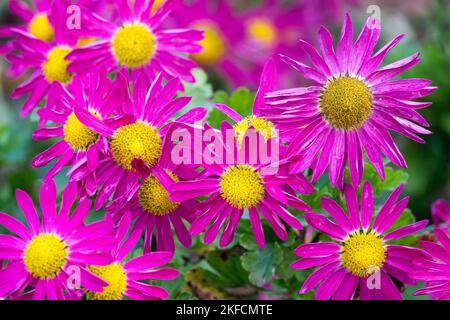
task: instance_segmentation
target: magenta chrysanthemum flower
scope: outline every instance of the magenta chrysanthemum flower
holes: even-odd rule
[[[55,27],[53,41],[47,42],[37,38],[28,32],[18,29],[13,29],[13,33],[16,39],[14,45],[16,50],[6,57],[12,63],[15,58],[23,67],[23,71],[31,70],[32,74],[30,78],[22,84],[18,86],[12,94],[12,98],[16,99],[25,95],[29,95],[28,99],[23,106],[20,115],[27,116],[42,100],[53,87],[58,83],[62,85],[68,85],[72,80],[72,74],[67,71],[67,67],[69,62],[66,58],[67,54],[74,48],[77,42],[77,37],[66,27],[65,20],[65,8],[62,2],[56,2],[52,10],[52,15]],[[53,101],[48,100],[48,104],[53,104]]]
[[[160,73],[166,79],[177,77],[189,82],[194,82],[195,80],[191,72],[197,65],[181,53],[191,54],[199,52],[202,48],[197,42],[203,38],[201,31],[188,29],[162,29],[161,25],[172,10],[178,4],[179,0],[168,0],[154,12],[152,12],[153,1],[135,1],[132,6],[128,0],[115,1],[115,8],[119,17],[118,21],[108,21],[94,14],[83,12],[82,27],[79,34],[86,37],[94,37],[98,39],[95,43],[73,51],[68,57],[72,62],[68,70],[72,72],[83,73],[93,65],[105,64],[109,72],[118,68],[128,68],[135,72],[143,72],[152,80]]]
[[[116,239],[120,239],[117,244],[112,253],[114,260],[111,264],[98,266],[89,266],[89,270],[107,282],[109,284],[100,292],[88,292],[88,296],[98,300],[120,300],[126,297],[137,300],[146,300],[161,299],[169,297],[169,293],[164,288],[150,284],[140,282],[143,280],[171,280],[176,278],[179,274],[178,270],[171,268],[166,268],[154,269],[169,262],[173,256],[173,252],[161,252],[149,253],[124,261],[125,258],[135,246],[139,240],[141,233],[133,231],[126,237],[128,231],[131,223],[131,216],[127,214],[123,216],[120,226],[117,229]]]
[[[435,233],[439,243],[427,241],[421,241],[420,245],[429,256],[413,260],[416,267],[411,273],[411,277],[417,280],[425,282],[425,288],[419,290],[414,293],[414,295],[430,295],[433,299],[442,300],[450,300],[450,239],[448,234],[444,231],[440,229],[436,229]]]
[[[59,141],[33,159],[32,163],[33,167],[41,167],[58,158],[58,160],[45,176],[50,178],[59,173],[64,166],[72,166],[78,180],[86,177],[97,168],[99,159],[108,152],[108,144],[105,137],[86,127],[79,121],[74,112],[74,108],[82,108],[96,117],[108,121],[114,126],[114,120],[109,120],[111,115],[119,108],[124,97],[126,88],[117,86],[117,82],[110,81],[103,70],[95,69],[87,75],[82,77],[75,77],[70,85],[65,88],[57,83],[49,94],[50,100],[54,101],[54,105],[48,105],[37,112],[42,123],[52,122],[52,126],[38,129],[33,134],[33,140],[46,140],[59,137]],[[87,189],[96,189],[95,184]]]
[[[0,213],[0,224],[16,235],[0,235],[0,258],[8,262],[7,267],[0,271],[0,297],[42,299],[78,299],[79,287],[72,287],[68,285],[77,282],[83,287],[94,292],[100,291],[107,283],[102,280],[87,270],[85,265],[103,265],[110,264],[113,260],[109,253],[117,241],[112,235],[112,223],[108,221],[100,221],[84,226],[83,221],[89,213],[91,202],[87,200],[82,200],[70,215],[70,211],[76,197],[76,188],[75,184],[69,184],[63,193],[61,206],[57,215],[56,205],[57,191],[53,180],[45,181],[40,192],[40,202],[42,213],[42,221],[40,221],[35,208],[31,199],[26,193],[20,190],[16,192],[17,203],[23,212],[27,222],[28,228],[15,218],[5,213]],[[80,278],[70,281],[75,269]],[[28,287],[32,287],[32,291],[26,291]]]
[[[435,227],[438,228],[442,227],[447,230],[450,231],[450,205],[446,200],[442,199],[437,199],[432,205],[431,212],[432,216],[432,220]]]
[[[285,207],[289,205],[300,211],[308,210],[309,206],[304,202],[296,197],[296,191],[302,194],[308,194],[315,191],[303,175],[289,176],[283,166],[287,159],[282,159],[278,162],[262,163],[260,156],[253,160],[251,155],[261,155],[262,148],[270,145],[270,139],[266,140],[262,135],[257,134],[258,138],[258,143],[244,143],[253,131],[248,129],[242,140],[235,138],[233,126],[223,121],[221,131],[213,133],[213,128],[208,130],[214,137],[215,144],[212,148],[206,147],[207,151],[203,151],[203,164],[204,170],[200,178],[189,181],[175,183],[170,188],[170,200],[175,201],[183,201],[203,196],[210,196],[200,204],[202,211],[197,218],[191,225],[190,231],[192,235],[198,235],[207,229],[204,240],[206,244],[212,243],[216,238],[220,230],[224,227],[219,244],[226,247],[233,239],[236,228],[244,212],[248,211],[256,242],[263,248],[265,244],[265,238],[261,221],[260,214],[268,221],[277,236],[283,240],[287,240],[288,235],[283,224],[280,219],[290,226],[295,229],[301,229],[303,225]],[[278,166],[278,170],[272,170]],[[216,157],[220,158],[217,162]]]
[[[0,37],[11,38],[13,41],[6,41],[0,45],[0,53],[5,55],[10,64],[8,71],[8,76],[15,78],[17,78],[24,74],[27,68],[27,63],[20,55],[14,54],[8,54],[17,48],[17,42],[14,38],[17,29],[27,32],[34,37],[46,42],[50,42],[54,40],[54,17],[52,13],[50,1],[47,0],[39,1],[31,6],[29,6],[26,2],[18,0],[13,0],[8,3],[10,11],[19,18],[23,22],[19,25],[0,27]]]
[[[227,1],[212,2],[207,0],[196,0],[185,2],[175,10],[173,15],[174,23],[180,27],[188,26],[195,29],[204,31],[204,39],[199,43],[202,47],[202,51],[191,56],[201,66],[215,71],[222,77],[226,79],[228,83],[235,87],[243,85],[254,86],[247,69],[242,62],[242,53],[238,49],[238,44],[242,42],[245,36],[243,22],[237,15]]]
[[[307,279],[300,290],[300,294],[306,293],[317,287],[315,294],[316,299],[325,300],[331,299],[346,300],[353,299],[359,287],[359,298],[363,300],[386,299],[402,299],[402,295],[394,283],[392,277],[406,284],[414,285],[415,281],[407,274],[413,270],[413,259],[426,256],[418,249],[400,245],[391,244],[388,242],[416,233],[427,225],[428,221],[424,220],[393,230],[388,230],[406,208],[409,198],[406,197],[396,202],[403,188],[402,184],[391,194],[379,211],[373,219],[374,203],[373,189],[370,183],[366,182],[362,189],[361,202],[359,207],[356,192],[350,184],[345,187],[345,197],[348,215],[334,200],[325,197],[321,199],[323,208],[328,212],[334,222],[321,214],[315,213],[308,213],[304,215],[309,225],[330,237],[332,241],[302,244],[295,250],[295,254],[302,258],[290,266],[295,269],[306,269],[318,267]]]
[[[387,53],[399,42],[403,35],[399,35],[372,56],[372,52],[380,35],[379,21],[369,18],[357,40],[353,43],[353,26],[347,14],[342,30],[341,36],[335,53],[333,46],[332,37],[327,29],[321,27],[318,38],[322,52],[322,56],[307,42],[302,41],[301,46],[311,59],[313,66],[309,66],[284,56],[282,58],[301,73],[305,77],[316,82],[314,86],[279,91],[266,95],[268,107],[264,110],[268,115],[268,119],[277,124],[281,130],[289,131],[296,135],[289,147],[291,155],[304,155],[290,167],[291,173],[300,172],[310,167],[314,170],[312,181],[316,181],[328,167],[331,185],[342,188],[344,184],[344,170],[348,161],[351,184],[357,188],[362,181],[364,165],[362,146],[369,160],[374,166],[380,177],[384,179],[384,170],[381,152],[392,162],[401,167],[406,167],[406,162],[391,136],[389,130],[394,131],[418,142],[425,142],[417,134],[430,134],[421,126],[428,127],[428,122],[414,110],[426,107],[432,104],[427,102],[415,102],[410,100],[423,97],[434,91],[437,87],[430,87],[431,81],[426,79],[411,79],[393,80],[394,77],[417,64],[420,60],[417,53],[382,68],[378,68]]]
[[[98,164],[97,177],[97,184],[101,188],[96,198],[95,205],[96,211],[100,208],[109,200],[111,195],[114,194],[113,200],[117,200],[122,197],[128,197],[130,190],[138,188],[140,175],[136,174],[135,159],[140,160],[149,168],[151,173],[160,181],[167,181],[168,175],[164,169],[170,156],[171,140],[166,134],[170,127],[179,123],[192,123],[202,120],[208,111],[204,108],[194,108],[177,118],[173,119],[190,101],[191,97],[180,97],[174,98],[181,84],[178,78],[171,79],[163,86],[163,80],[160,74],[150,85],[147,81],[145,75],[143,73],[132,82],[132,95],[127,94],[120,110],[115,118],[100,119],[83,108],[75,108],[75,114],[82,124],[91,130],[109,139],[109,150],[107,158]],[[124,89],[129,87],[128,70],[117,73],[117,79]]]

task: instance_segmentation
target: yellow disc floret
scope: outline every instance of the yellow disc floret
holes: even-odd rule
[[[151,167],[155,165],[159,159],[161,152],[162,141],[156,129],[150,125],[142,122],[136,122],[119,128],[116,131],[110,143],[112,153],[115,160],[121,167],[129,171],[132,171],[132,160],[136,158],[141,160]]]
[[[64,128],[64,137],[65,141],[69,144],[72,149],[76,151],[88,151],[89,147],[98,141],[99,134],[92,130],[88,128],[83,124],[79,121],[75,114],[72,112],[67,119]]]
[[[140,188],[139,193],[139,201],[140,205],[147,213],[158,216],[162,216],[172,212],[178,208],[180,204],[169,200],[169,193],[162,185],[154,175],[150,175],[145,181]],[[179,181],[178,177],[177,177],[171,172],[167,172],[175,182]]]
[[[331,127],[347,131],[361,128],[371,115],[372,111],[372,94],[367,85],[362,81],[352,77],[345,76],[336,78],[329,81],[322,93],[319,108],[319,110]]]
[[[105,281],[108,282],[108,286],[104,287],[102,292],[89,292],[89,296],[96,300],[121,300],[125,291],[127,287],[127,278],[126,273],[123,267],[120,264],[115,263],[105,266],[90,266],[89,270]]]
[[[277,136],[277,131],[274,126],[273,123],[265,119],[254,116],[251,116],[244,119],[237,123],[234,127],[235,135],[239,143],[242,143],[243,138],[248,129],[252,127],[255,131],[263,135],[266,140],[271,138]]]
[[[263,199],[265,190],[262,177],[253,167],[246,165],[237,165],[228,168],[221,178],[220,184],[221,196],[233,207],[241,209],[254,207]]]
[[[58,235],[46,233],[41,233],[32,239],[25,248],[23,260],[27,270],[34,278],[41,279],[51,279],[56,277],[66,264],[68,255],[68,248],[62,239]]]
[[[199,43],[203,48],[201,52],[193,55],[192,57],[200,64],[207,65],[212,65],[218,62],[223,56],[225,52],[226,48],[225,43],[222,36],[218,30],[215,26],[208,22],[200,22],[193,25],[192,28],[204,31],[204,37]]]
[[[37,38],[42,40],[48,42],[52,41],[54,38],[54,30],[52,26],[49,21],[47,14],[43,13],[37,13],[32,19],[29,24],[28,29],[30,33],[31,34]]]
[[[71,49],[67,47],[63,46],[58,46],[51,49],[47,55],[47,60],[43,63],[42,68],[43,73],[47,81],[51,83],[57,81],[62,84],[66,84],[70,82],[72,78],[72,74],[67,72],[67,68],[71,61],[65,59],[68,54],[70,53]]]
[[[274,43],[276,39],[276,30],[271,21],[265,19],[259,18],[254,19],[248,24],[247,29],[248,34],[254,39],[264,44],[269,45]]]
[[[134,68],[141,67],[149,63],[155,52],[156,46],[156,40],[154,35],[148,27],[142,24],[136,23],[131,24],[125,24],[117,30],[112,40],[112,46],[113,52],[119,63],[129,68]]]
[[[345,268],[347,268],[353,275],[360,277],[366,277],[380,269],[383,266],[386,259],[386,247],[384,246],[382,238],[373,232],[366,233],[365,230],[351,234],[345,242],[342,247],[341,260]]]

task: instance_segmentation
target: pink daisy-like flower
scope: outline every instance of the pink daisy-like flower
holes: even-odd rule
[[[417,280],[425,282],[425,287],[415,292],[414,295],[430,295],[433,299],[442,300],[450,300],[450,237],[444,230],[436,229],[435,233],[439,243],[427,241],[421,241],[420,245],[429,256],[415,259],[413,262],[416,267],[411,273],[411,277]]]
[[[442,199],[437,199],[432,205],[431,211],[433,224],[436,228],[440,228],[442,227],[447,230],[450,231],[450,206],[448,202],[446,200]]]
[[[73,51],[68,57],[72,62],[69,67],[70,72],[83,73],[95,64],[105,64],[109,71],[124,68],[132,69],[134,75],[143,72],[152,81],[159,73],[166,79],[177,77],[189,82],[194,82],[195,80],[191,72],[196,66],[195,62],[182,55],[182,53],[191,54],[199,52],[202,48],[197,42],[203,38],[201,31],[188,29],[162,29],[161,25],[170,13],[178,4],[179,0],[168,0],[154,12],[152,12],[153,1],[135,1],[132,6],[128,0],[115,1],[115,7],[119,17],[118,21],[107,21],[96,15],[89,12],[83,12],[82,20],[83,26],[79,31],[80,35],[87,37],[93,36],[99,40],[92,44]]]
[[[126,88],[120,87],[117,83],[108,79],[104,70],[94,68],[88,75],[81,77],[75,77],[70,85],[66,88],[57,83],[49,94],[50,100],[55,103],[40,109],[38,113],[42,122],[46,123],[50,121],[53,126],[38,129],[33,134],[33,140],[47,140],[59,137],[59,141],[33,159],[32,163],[33,167],[41,167],[59,157],[58,161],[54,165],[45,176],[50,178],[56,175],[66,166],[72,166],[78,180],[93,176],[88,174],[97,169],[99,158],[108,152],[108,144],[105,137],[83,125],[78,119],[74,112],[74,108],[82,108],[99,119],[103,119],[113,126],[115,120],[109,118],[119,108],[124,97]],[[91,181],[89,189],[96,189],[95,184]]]
[[[89,213],[91,204],[89,200],[82,200],[70,215],[70,211],[76,197],[76,188],[75,184],[69,184],[63,192],[61,205],[57,214],[56,204],[57,192],[56,187],[52,180],[44,181],[40,194],[40,202],[42,213],[41,222],[31,199],[24,191],[17,190],[16,195],[17,203],[23,212],[27,222],[28,228],[15,218],[5,213],[0,213],[0,224],[15,235],[0,235],[0,258],[8,262],[7,267],[0,271],[0,297],[28,299],[77,299],[80,287],[69,285],[78,281],[81,286],[94,292],[99,292],[107,283],[86,269],[85,265],[109,265],[113,260],[108,252],[114,247],[116,240],[112,235],[112,223],[108,221],[100,221],[84,226],[83,221]],[[71,279],[76,271],[79,275],[79,279]],[[32,291],[25,291],[29,287],[33,287]]]
[[[134,230],[126,238],[131,222],[131,216],[127,214],[122,217],[120,225],[117,230],[116,238],[120,240],[112,251],[112,255],[114,260],[111,264],[98,266],[89,266],[89,270],[104,280],[109,284],[100,292],[88,292],[88,296],[96,300],[120,300],[126,297],[137,300],[144,300],[163,299],[169,297],[169,293],[164,288],[150,284],[140,282],[143,280],[171,280],[176,278],[179,274],[178,270],[171,268],[166,268],[154,269],[169,262],[173,256],[173,252],[159,252],[149,253],[124,261],[125,257],[131,252],[140,238],[141,233]]]
[[[32,73],[31,77],[22,84],[18,86],[12,94],[12,98],[16,99],[28,94],[28,99],[23,106],[20,115],[26,116],[46,97],[48,92],[58,83],[62,85],[67,85],[72,81],[73,75],[66,70],[69,62],[66,58],[68,54],[75,46],[77,42],[77,37],[66,27],[65,20],[65,8],[62,2],[57,1],[52,8],[52,15],[54,18],[54,39],[50,42],[42,41],[31,34],[25,31],[18,29],[13,30],[14,36],[16,37],[15,48],[14,52],[7,56],[8,60],[14,63],[13,59],[18,60],[24,67],[23,71],[31,69]],[[48,104],[54,104],[49,99]]]
[[[400,245],[390,244],[389,242],[418,232],[426,226],[428,221],[424,220],[393,230],[388,230],[406,208],[409,198],[408,196],[397,202],[403,188],[403,184],[396,188],[383,205],[377,214],[373,219],[374,203],[373,189],[370,183],[366,182],[363,186],[360,207],[359,206],[356,192],[351,185],[346,185],[344,193],[347,207],[347,213],[333,200],[325,197],[321,198],[322,206],[329,214],[334,222],[322,214],[314,213],[305,214],[306,220],[310,226],[330,237],[332,241],[302,244],[293,252],[301,258],[290,266],[295,269],[306,269],[317,267],[304,283],[299,293],[304,294],[316,287],[315,298],[322,300],[334,299],[339,300],[350,300],[355,297],[355,293],[359,288],[359,298],[363,300],[386,299],[402,299],[402,295],[394,283],[392,277],[405,284],[414,285],[415,281],[408,276],[409,272],[414,269],[412,259],[426,256],[418,249]]]
[[[283,167],[287,160],[283,158],[277,162],[264,163],[259,156],[253,159],[253,156],[262,154],[262,148],[269,148],[272,138],[267,140],[261,135],[249,129],[241,141],[235,137],[233,128],[228,122],[223,122],[220,133],[210,128],[208,131],[214,138],[215,143],[213,147],[207,146],[203,152],[203,164],[204,170],[201,177],[195,180],[175,183],[170,188],[170,200],[175,201],[183,201],[203,196],[210,196],[200,204],[202,209],[195,221],[191,225],[190,231],[192,235],[198,235],[207,229],[204,240],[206,244],[212,243],[216,238],[220,230],[224,228],[219,242],[220,246],[227,246],[233,239],[236,228],[244,213],[248,211],[256,242],[263,248],[266,244],[260,214],[268,221],[277,236],[283,240],[287,240],[288,236],[284,226],[280,219],[290,226],[295,229],[301,229],[303,225],[285,208],[289,205],[300,211],[308,210],[309,206],[304,202],[296,197],[296,191],[302,194],[314,193],[314,189],[303,175],[289,176]],[[244,143],[252,133],[257,135],[257,143]]]
[[[152,169],[143,163],[143,161],[139,161],[134,164],[139,173],[141,182],[127,193],[125,197],[120,198],[108,204],[107,209],[115,220],[120,220],[122,216],[128,212],[136,220],[133,226],[133,230],[145,231],[144,246],[144,252],[157,251],[167,251],[174,252],[175,248],[174,235],[178,238],[182,245],[186,247],[190,247],[192,243],[192,239],[185,223],[191,224],[194,219],[198,205],[197,201],[191,199],[181,202],[177,202],[169,200],[169,194],[167,190],[174,182],[189,180],[195,178],[198,174],[195,168],[181,164],[177,165],[172,162],[170,158],[170,147],[163,148],[158,164],[165,172],[159,175],[159,179],[152,173]],[[152,248],[154,234],[156,241],[155,248]]]
[[[237,16],[228,2],[223,0],[215,2],[206,0],[193,0],[195,1],[185,2],[175,10],[173,16],[175,24],[180,27],[188,26],[192,28],[204,31],[204,39],[199,42],[202,47],[202,51],[191,56],[200,65],[208,70],[212,70],[217,73],[231,85],[237,87],[243,85],[253,86],[251,79],[239,55],[241,54],[237,49],[237,45],[242,42],[245,36],[243,22]]]
[[[378,68],[387,53],[399,42],[403,35],[399,35],[372,56],[372,52],[380,35],[380,21],[369,18],[357,40],[353,43],[353,26],[347,14],[342,30],[341,36],[335,53],[333,46],[332,37],[327,29],[321,27],[318,38],[322,52],[322,56],[307,42],[301,41],[301,46],[311,59],[313,66],[309,66],[284,56],[282,58],[305,77],[316,82],[314,86],[289,89],[267,94],[267,107],[265,111],[269,120],[278,125],[280,130],[291,131],[296,135],[290,144],[288,154],[293,155],[304,154],[291,167],[291,173],[301,172],[310,167],[314,170],[312,181],[316,181],[328,167],[330,181],[333,186],[343,187],[345,167],[348,161],[351,182],[354,187],[358,187],[362,181],[364,165],[363,147],[368,158],[381,178],[385,177],[382,153],[392,162],[401,167],[406,167],[406,162],[391,136],[389,130],[394,131],[420,143],[425,142],[417,134],[430,134],[423,126],[428,127],[427,121],[414,110],[430,106],[430,102],[415,102],[410,100],[423,97],[436,90],[436,87],[430,87],[431,81],[426,79],[411,79],[393,80],[394,77],[417,64],[420,60],[417,53],[382,68]]]
[[[8,76],[15,78],[17,78],[24,74],[27,68],[27,63],[21,56],[16,54],[12,55],[8,54],[17,48],[17,42],[14,38],[15,34],[14,30],[18,29],[28,33],[34,37],[46,42],[50,42],[54,40],[54,17],[51,8],[51,4],[49,0],[38,1],[30,7],[26,2],[18,0],[10,0],[8,5],[11,12],[23,21],[23,23],[19,25],[0,27],[0,37],[11,38],[13,41],[7,41],[0,45],[0,54],[7,54],[7,60],[9,60],[10,64],[8,71]]]
[[[135,165],[141,160],[150,170],[153,175],[160,181],[167,181],[168,175],[164,168],[170,156],[171,140],[167,133],[170,127],[179,123],[192,123],[203,120],[208,110],[201,107],[192,109],[177,118],[173,119],[190,101],[191,97],[178,97],[173,99],[181,85],[179,77],[170,80],[163,86],[163,78],[159,74],[150,85],[143,73],[132,81],[132,96],[128,92],[116,117],[108,119],[100,119],[83,108],[75,108],[74,112],[81,123],[91,130],[107,138],[109,142],[109,149],[108,156],[104,160],[99,162],[96,174],[97,184],[100,188],[94,205],[96,210],[102,207],[114,193],[113,201],[132,195],[131,190],[138,188],[140,175],[136,171]],[[128,70],[117,74],[117,79],[123,88],[129,88]]]

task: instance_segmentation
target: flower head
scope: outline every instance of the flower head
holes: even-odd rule
[[[21,28],[12,28],[11,32],[14,37],[14,46],[16,50],[7,55],[7,59],[11,62],[12,66],[17,61],[22,74],[29,70],[32,72],[30,78],[16,88],[12,94],[12,98],[16,99],[24,95],[28,95],[28,99],[24,104],[21,111],[21,116],[27,116],[47,95],[50,90],[57,84],[65,86],[72,82],[73,76],[67,69],[69,62],[66,58],[67,56],[77,44],[78,39],[71,30],[68,29],[65,23],[65,12],[64,1],[58,1],[51,7],[51,11],[44,16],[43,14],[37,17],[39,21],[45,17],[50,16],[54,30],[54,36],[51,41],[44,40]],[[47,103],[54,104],[49,97]],[[42,30],[42,26],[38,26],[36,30]]]
[[[46,180],[43,185],[39,196],[42,214],[40,220],[32,201],[28,194],[18,189],[16,193],[17,203],[23,212],[28,225],[28,229],[16,218],[4,213],[0,213],[0,224],[15,235],[0,235],[0,259],[7,261],[7,266],[0,271],[0,297],[43,299],[79,299],[79,287],[72,286],[70,279],[75,269],[79,275],[79,284],[83,287],[94,292],[100,292],[106,283],[87,269],[85,265],[106,265],[114,261],[108,253],[116,243],[116,239],[112,235],[112,223],[106,220],[84,225],[83,221],[89,213],[91,204],[90,200],[81,200],[71,215],[70,210],[75,201],[76,195],[74,184],[69,184],[63,193],[61,205],[58,214],[55,203],[57,195],[56,187],[52,180]],[[27,287],[32,287],[32,291],[27,291]]]
[[[74,112],[75,108],[82,108],[97,118],[107,120],[118,110],[124,97],[126,88],[118,87],[117,83],[108,79],[104,70],[94,68],[88,75],[81,77],[76,77],[69,86],[65,87],[57,83],[49,94],[55,105],[47,105],[38,111],[42,123],[52,123],[52,127],[48,126],[36,130],[33,134],[34,140],[46,140],[52,138],[59,138],[59,140],[49,148],[34,158],[32,162],[33,167],[41,167],[59,157],[58,161],[49,171],[46,176],[50,178],[57,174],[66,166],[72,166],[68,174],[78,180],[82,180],[96,169],[99,161],[105,156],[108,150],[108,144],[106,138],[81,123]],[[96,189],[96,186],[88,186],[88,190]]]
[[[95,208],[99,209],[107,202],[112,194],[114,200],[134,194],[129,191],[138,188],[140,175],[136,166],[139,161],[155,175],[159,181],[167,179],[164,167],[170,158],[171,138],[167,133],[171,126],[181,123],[192,123],[202,120],[206,114],[206,108],[194,108],[177,118],[174,117],[189,103],[191,97],[178,97],[174,98],[181,84],[178,78],[171,79],[163,87],[163,79],[161,75],[157,76],[152,83],[148,83],[145,75],[142,73],[132,81],[133,94],[127,92],[121,108],[113,118],[105,119],[100,119],[84,108],[75,108],[74,112],[76,116],[83,125],[102,136],[107,138],[109,148],[107,157],[98,163],[96,174],[97,178],[97,183],[100,189],[95,202]],[[118,72],[117,79],[123,88],[128,88],[130,82],[128,72]]]
[[[435,232],[438,242],[438,243],[427,241],[421,241],[420,245],[427,254],[425,257],[418,258],[414,260],[414,268],[411,273],[411,277],[417,280],[425,282],[425,287],[415,292],[414,295],[430,295],[433,299],[442,300],[450,300],[450,238],[446,231],[437,228]]]
[[[307,42],[301,41],[301,46],[313,62],[311,67],[285,56],[281,57],[305,77],[314,81],[314,86],[277,91],[266,95],[268,107],[264,110],[268,119],[274,122],[283,131],[289,132],[293,137],[288,150],[289,155],[304,155],[290,167],[291,173],[301,172],[310,167],[314,170],[312,181],[316,181],[328,169],[331,185],[342,188],[344,184],[344,171],[348,161],[351,184],[357,188],[362,181],[364,165],[363,149],[379,175],[383,180],[385,175],[382,154],[399,167],[406,167],[406,162],[391,136],[389,131],[394,131],[420,143],[425,142],[416,134],[429,134],[429,130],[423,129],[429,125],[415,110],[432,104],[427,102],[415,102],[410,100],[423,97],[436,90],[428,79],[411,79],[393,80],[395,76],[412,67],[420,61],[418,53],[381,68],[379,66],[386,55],[404,36],[400,34],[374,55],[372,53],[380,34],[379,20],[369,18],[357,40],[353,43],[353,26],[347,14],[342,30],[341,36],[335,53],[329,31],[324,28],[320,29],[318,38],[322,52],[322,56]]]
[[[402,185],[395,189],[380,209],[377,215],[373,218],[374,204],[373,188],[367,181],[362,188],[361,202],[359,207],[356,192],[350,184],[345,187],[345,199],[347,207],[347,213],[333,200],[325,197],[321,198],[322,206],[334,221],[319,213],[306,213],[305,218],[309,225],[331,238],[329,242],[308,243],[300,245],[294,252],[301,258],[290,266],[295,269],[302,269],[317,268],[304,283],[299,294],[307,293],[317,286],[315,294],[316,299],[326,299],[351,300],[357,291],[361,300],[386,299],[401,299],[402,297],[392,278],[409,285],[414,285],[415,281],[408,274],[414,267],[411,260],[425,256],[420,250],[410,247],[392,244],[390,242],[420,231],[427,225],[428,221],[424,220],[392,230],[391,226],[399,217],[406,207],[410,198],[406,197],[397,202],[403,187]],[[372,285],[376,276],[380,285]]]
[[[131,216],[128,214],[123,216],[120,225],[117,229],[116,237],[120,240],[112,251],[114,260],[111,264],[98,266],[92,265],[87,268],[108,283],[101,292],[88,292],[88,296],[96,300],[120,300],[125,297],[137,300],[162,299],[169,296],[168,292],[163,288],[158,286],[141,282],[143,280],[171,280],[175,278],[179,275],[178,271],[172,268],[166,268],[154,269],[168,263],[173,258],[173,253],[169,252],[160,252],[148,253],[131,259],[126,262],[125,258],[135,246],[139,240],[141,232],[131,231],[126,239],[125,239],[131,223]]]
[[[205,243],[209,244],[215,240],[223,226],[223,231],[219,242],[220,246],[227,246],[233,239],[238,224],[244,213],[248,211],[256,242],[262,247],[266,245],[260,214],[267,220],[278,237],[283,240],[287,240],[287,234],[284,226],[280,219],[290,226],[295,229],[302,229],[302,224],[285,208],[289,205],[300,211],[308,210],[309,206],[301,200],[296,197],[296,191],[302,194],[311,194],[314,190],[304,176],[288,176],[286,170],[282,167],[287,159],[265,162],[260,156],[263,149],[268,147],[274,139],[266,139],[261,135],[253,130],[247,130],[241,142],[236,138],[233,127],[224,121],[220,132],[208,128],[208,135],[214,136],[214,145],[205,146],[203,162],[204,171],[197,179],[173,184],[170,189],[171,193],[169,198],[173,201],[183,201],[203,196],[209,197],[201,203],[201,212],[191,226],[191,234],[197,235],[208,229],[205,234]],[[245,143],[252,135],[257,138],[257,143]],[[271,152],[279,152],[273,147]]]
[[[39,39],[46,42],[52,42],[55,37],[55,21],[54,17],[55,11],[51,9],[51,1],[39,1],[35,4],[31,5],[21,0],[13,0],[8,3],[10,11],[21,20],[19,25],[5,26],[0,28],[0,38],[9,38],[9,41],[6,41],[0,45],[0,53],[5,55],[10,64],[8,72],[8,75],[14,78],[17,78],[23,75],[27,68],[27,62],[19,55],[13,53],[18,47],[18,40],[15,36],[15,30],[20,30],[35,38]]]
[[[158,74],[162,74],[163,78],[168,79],[179,76],[182,80],[193,82],[194,78],[191,72],[196,65],[193,61],[181,54],[183,53],[192,54],[201,51],[201,46],[197,42],[203,38],[201,31],[186,29],[163,29],[161,25],[173,9],[178,4],[179,0],[166,0],[156,11],[152,11],[153,1],[136,1],[132,4],[128,1],[116,1],[114,5],[118,17],[117,21],[109,21],[86,11],[82,22],[87,26],[79,32],[86,37],[93,37],[100,39],[95,43],[75,50],[68,57],[72,62],[68,70],[82,74],[94,64],[105,64],[109,72],[120,68],[131,69],[133,73],[142,72],[152,81]]]

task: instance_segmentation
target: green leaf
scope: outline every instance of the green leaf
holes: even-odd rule
[[[255,96],[253,92],[252,94],[248,89],[244,87],[240,87],[229,95],[224,91],[220,90],[215,93],[213,99],[215,103],[225,104],[243,116],[251,115],[252,111],[252,108]],[[218,129],[223,121],[231,121],[231,119],[216,109],[212,109],[210,113],[208,121],[211,126]]]
[[[258,250],[245,253],[241,258],[242,265],[244,269],[250,272],[249,279],[251,283],[259,287],[261,287],[272,280],[272,277],[275,266],[275,264],[280,262],[282,259],[279,248],[272,244],[267,244],[265,250],[258,249]]]
[[[249,275],[247,271],[243,269],[241,265],[240,256],[237,252],[225,251],[214,251],[208,253],[206,259],[211,268],[216,272],[219,278],[217,279],[221,286],[227,288],[242,286],[247,284]]]

